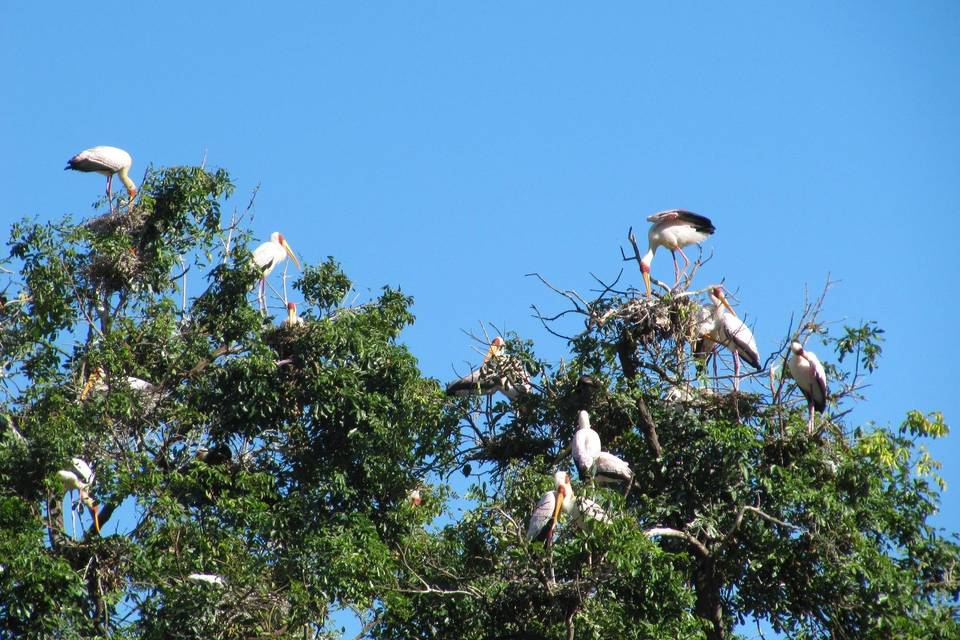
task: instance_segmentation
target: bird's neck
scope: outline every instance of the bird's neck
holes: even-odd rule
[[[133,182],[130,178],[128,172],[128,167],[123,166],[118,173],[119,177],[127,189],[132,190],[136,188]]]
[[[649,246],[647,251],[642,257],[640,261],[640,265],[641,271],[649,272],[652,261],[655,251],[655,246]]]

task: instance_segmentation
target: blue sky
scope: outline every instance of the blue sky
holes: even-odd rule
[[[248,190],[260,183],[254,227],[262,238],[279,229],[306,262],[336,256],[360,290],[395,284],[416,297],[417,324],[404,335],[427,374],[446,380],[477,357],[463,332],[486,320],[536,340],[539,354],[555,360],[565,349],[530,317],[530,303],[556,309],[560,302],[525,274],[536,270],[560,286],[587,291],[590,275],[616,276],[626,229],[662,208],[683,207],[711,217],[718,231],[706,246],[715,256],[697,278],[700,285],[725,278],[752,319],[762,354],[777,346],[808,285],[818,290],[829,274],[839,281],[827,301],[824,320],[875,320],[887,331],[883,359],[856,419],[897,424],[908,409],[941,410],[956,424],[960,409],[953,367],[959,270],[950,232],[960,210],[960,3],[932,2],[814,3],[657,3],[484,3],[469,7],[452,3],[125,3],[78,4],[6,3],[0,8],[1,170],[6,186],[0,224],[23,217],[89,216],[103,179],[61,171],[67,157],[96,143],[121,146],[133,153],[135,180],[147,166],[206,162],[229,169],[239,189],[232,205],[243,208]],[[960,531],[960,447],[955,433],[934,447],[950,485],[939,524]],[[653,275],[670,276],[669,255],[659,253]],[[635,266],[626,265],[628,282],[641,285]]]

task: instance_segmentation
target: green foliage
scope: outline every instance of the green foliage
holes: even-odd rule
[[[20,222],[12,230],[0,322],[4,376],[0,381],[0,636],[18,638],[336,638],[336,610],[359,611],[369,638],[722,638],[752,618],[763,618],[789,637],[923,638],[956,636],[960,548],[930,524],[944,486],[924,441],[948,434],[942,414],[911,411],[899,428],[855,427],[821,415],[813,437],[789,382],[770,392],[758,385],[735,395],[701,389],[682,401],[664,400],[669,387],[713,380],[687,356],[698,309],[693,295],[653,300],[607,290],[588,303],[571,296],[585,329],[568,340],[569,353],[559,364],[541,361],[532,340],[508,333],[505,354],[534,379],[534,391],[507,402],[499,396],[448,400],[400,339],[414,319],[408,294],[386,287],[356,306],[344,302],[353,285],[334,258],[304,268],[289,295],[302,297],[302,324],[284,328],[259,313],[251,291],[260,275],[250,261],[251,236],[236,219],[221,229],[221,206],[234,189],[226,172],[179,166],[150,172],[134,207],[84,222]],[[587,409],[606,449],[628,461],[636,475],[630,488],[574,481],[577,496],[595,501],[607,515],[603,521],[562,517],[551,545],[525,540],[527,519],[558,469],[571,471],[569,447],[579,409]],[[876,368],[883,332],[870,322],[821,339],[837,347],[836,363],[826,358],[837,405],[854,397],[859,371]],[[79,455],[96,471],[88,495],[98,504],[102,532],[55,476]],[[444,480],[472,483],[461,500]],[[131,385],[130,375],[153,383],[144,390]]]

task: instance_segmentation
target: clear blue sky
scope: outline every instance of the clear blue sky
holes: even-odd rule
[[[763,355],[778,344],[808,285],[818,289],[829,274],[841,281],[828,300],[824,319],[876,319],[888,333],[883,358],[857,419],[897,424],[908,409],[941,410],[960,429],[960,389],[954,373],[958,270],[953,236],[960,205],[960,3],[931,2],[675,3],[646,7],[636,3],[483,3],[472,7],[446,2],[342,3],[70,3],[54,9],[43,3],[5,3],[0,10],[0,122],[3,229],[20,216],[89,215],[103,179],[61,171],[67,157],[97,143],[121,146],[133,153],[136,180],[147,165],[198,163],[202,156],[231,172],[239,189],[234,206],[259,182],[255,228],[262,238],[279,229],[307,262],[335,255],[361,290],[391,283],[416,296],[417,324],[404,335],[428,375],[446,379],[477,357],[461,330],[488,320],[537,340],[539,354],[555,359],[564,349],[529,316],[531,302],[554,308],[559,302],[524,274],[536,270],[561,286],[587,290],[590,273],[615,276],[626,229],[663,208],[684,207],[711,217],[719,230],[707,245],[715,254],[697,283],[721,280],[739,291],[740,309],[756,319],[755,332]],[[960,435],[933,446],[949,483],[940,524],[960,531]],[[670,275],[669,255],[654,263],[654,275]],[[635,267],[627,265],[631,283],[640,284]]]

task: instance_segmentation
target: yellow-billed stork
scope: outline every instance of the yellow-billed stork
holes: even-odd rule
[[[634,477],[628,463],[612,454],[602,451],[602,445],[599,435],[592,429],[588,411],[580,410],[578,414],[578,427],[571,444],[572,453],[581,481],[591,479],[600,484],[614,484],[622,482],[628,482]]]
[[[281,322],[281,326],[288,329],[303,324],[304,320],[297,315],[296,303],[288,302],[287,306],[288,314],[286,318]]]
[[[516,398],[522,393],[527,393],[532,389],[527,371],[520,359],[505,353],[505,342],[502,337],[498,336],[493,339],[481,365],[478,369],[448,385],[445,392],[451,396],[492,395],[499,391],[512,400]]]
[[[799,342],[793,341],[790,346],[791,354],[787,363],[790,372],[808,403],[809,414],[808,425],[808,433],[813,434],[815,411],[821,412],[825,410],[828,391],[825,370],[815,353],[803,347]]]
[[[741,357],[759,372],[761,368],[760,357],[755,338],[746,323],[738,317],[724,295],[722,287],[714,286],[709,289],[710,298],[713,305],[713,315],[715,322],[709,339],[724,346],[733,353],[734,361],[734,390],[739,390],[739,381],[740,361]]]
[[[527,540],[552,543],[553,536],[561,511],[572,517],[574,524],[583,529],[588,520],[609,522],[610,518],[598,503],[592,500],[575,496],[571,484],[569,476],[566,472],[558,471],[554,475],[556,489],[544,494],[535,507],[530,517],[526,534]]]
[[[674,209],[648,216],[647,220],[653,223],[648,232],[648,250],[641,259],[640,266],[646,289],[647,296],[651,296],[650,268],[656,249],[662,247],[670,249],[675,267],[675,284],[679,282],[681,273],[675,254],[679,252],[684,261],[684,272],[691,263],[683,251],[683,247],[700,243],[715,232],[715,228],[709,218],[686,210]]]
[[[118,174],[128,192],[131,203],[137,192],[137,188],[129,176],[129,171],[132,165],[132,159],[129,153],[122,149],[110,146],[96,146],[80,152],[68,160],[65,170],[71,169],[82,172],[94,172],[107,176],[106,191],[109,202],[111,200],[112,192],[112,178],[114,174]]]
[[[284,236],[278,232],[273,232],[269,240],[256,247],[252,253],[253,261],[261,273],[258,296],[262,311],[266,310],[265,294],[266,278],[275,268],[289,256],[300,270],[300,263]]]

